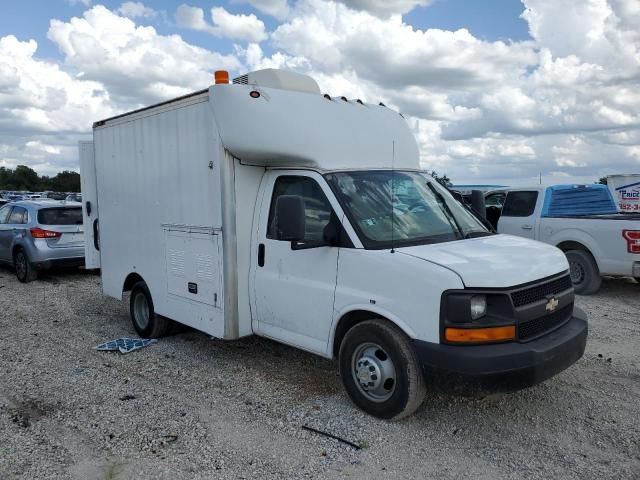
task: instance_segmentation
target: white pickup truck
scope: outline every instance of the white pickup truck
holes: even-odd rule
[[[537,240],[556,246],[564,251],[569,261],[571,278],[577,294],[594,294],[601,286],[602,276],[632,276],[640,283],[640,214],[617,213],[616,205],[607,187],[603,185],[557,185],[552,187],[510,188],[492,191],[485,195],[487,218],[496,228],[499,233],[510,234]]]

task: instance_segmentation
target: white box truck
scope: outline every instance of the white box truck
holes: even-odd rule
[[[228,83],[228,75],[216,73],[217,83],[206,90],[94,123],[93,142],[80,145],[88,267],[100,268],[104,294],[121,299],[130,291],[130,311],[134,327],[143,338],[166,335],[171,322],[179,322],[219,338],[232,340],[256,334],[329,358],[337,358],[345,389],[358,407],[381,418],[397,418],[410,414],[421,404],[427,388],[446,386],[468,390],[512,390],[536,384],[567,368],[582,356],[588,335],[585,314],[574,306],[574,295],[564,254],[554,247],[523,238],[493,234],[420,168],[417,144],[402,115],[384,106],[322,95],[315,81],[307,76],[272,69],[253,72]]]

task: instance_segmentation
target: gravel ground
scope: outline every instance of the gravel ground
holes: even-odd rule
[[[570,369],[539,386],[509,395],[475,398],[429,393],[422,408],[414,416],[399,422],[385,422],[363,414],[351,404],[342,389],[334,363],[264,339],[250,338],[232,342],[217,341],[195,331],[182,332],[129,355],[96,351],[92,347],[107,340],[136,334],[129,321],[127,304],[101,296],[99,277],[85,272],[54,272],[29,285],[19,284],[9,269],[0,270],[0,479],[29,478],[137,478],[472,478],[476,479],[521,478],[640,478],[640,286],[629,280],[605,280],[600,294],[577,299],[590,316],[590,336],[585,356]],[[302,424],[329,432],[361,446],[361,450],[303,429]]]

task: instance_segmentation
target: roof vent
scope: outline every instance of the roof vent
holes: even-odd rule
[[[265,69],[251,72],[233,79],[233,84],[254,85],[262,87],[316,94],[320,94],[320,90],[315,80],[308,76],[289,71],[276,69]]]
[[[232,82],[234,84],[248,85],[248,76],[249,75],[246,74],[242,75],[233,79]]]

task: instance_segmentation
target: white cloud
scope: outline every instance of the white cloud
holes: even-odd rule
[[[76,141],[90,131],[93,121],[115,114],[109,94],[101,83],[77,78],[64,71],[53,62],[36,59],[37,44],[34,40],[20,41],[14,35],[0,37],[0,165],[13,168],[19,164],[26,164],[42,173],[51,175],[62,169],[77,169],[77,156]]]
[[[417,86],[445,91],[486,88],[496,83],[502,83],[508,77],[516,77],[525,73],[527,67],[536,61],[533,45],[526,42],[519,44],[507,44],[503,42],[487,42],[476,39],[465,28],[454,32],[435,29],[420,31],[403,22],[398,15],[383,20],[365,12],[355,12],[338,3],[308,0],[300,4],[290,19],[278,27],[272,35],[275,45],[291,54],[308,58],[320,69],[332,72],[354,69],[363,77],[389,89]]]
[[[115,11],[122,15],[133,19],[138,18],[152,18],[158,16],[158,12],[152,8],[146,6],[140,2],[126,1]]]
[[[402,14],[429,1],[299,0],[234,0],[237,5],[247,4],[279,20],[266,56],[261,43],[268,36],[263,22],[253,14],[234,15],[221,8],[214,8],[211,16],[200,8],[184,5],[175,13],[180,24],[224,38],[242,40],[231,55],[224,55],[187,43],[177,35],[166,36],[97,5],[79,18],[52,22],[49,35],[64,55],[63,65],[36,59],[36,43],[5,36],[0,52],[0,165],[26,161],[45,169],[69,164],[75,136],[108,111],[119,111],[191,91],[209,84],[212,70],[223,68],[236,72],[261,68],[285,68],[314,76],[324,92],[387,105],[404,113],[419,142],[423,166],[449,175],[455,182],[537,183],[540,171],[545,181],[591,181],[605,174],[640,170],[640,28],[640,2],[633,0],[523,0],[524,19],[528,22],[532,40],[513,42],[487,41],[476,37],[467,30],[418,29],[408,24]],[[83,97],[91,99],[84,109]],[[137,17],[133,9],[127,15]]]
[[[386,17],[393,14],[404,14],[409,12],[418,6],[426,6],[431,4],[435,0],[337,0],[355,10],[367,11],[375,15]]]
[[[84,6],[87,7],[91,4],[91,0],[66,0],[67,3],[72,6],[79,5],[79,4]]]
[[[204,16],[204,11],[200,8],[183,4],[178,7],[176,14],[176,21],[181,26],[201,31],[207,32],[215,36],[252,42],[260,42],[267,38],[264,23],[253,14],[247,15],[242,14],[236,15],[232,14],[222,7],[215,7],[211,9],[212,24],[208,23]]]
[[[258,10],[278,19],[284,19],[289,14],[290,8],[287,0],[232,0],[232,3],[246,3],[251,5]]]
[[[88,131],[93,121],[98,117],[112,113],[109,94],[99,82],[74,78],[54,63],[34,59],[38,44],[33,40],[22,42],[11,35],[0,38],[0,70],[3,80],[0,86],[0,129],[4,135],[19,135],[32,132],[45,133],[53,133],[75,131]]]
[[[52,20],[48,35],[65,56],[65,63],[82,73],[82,78],[98,81],[105,85],[113,100],[125,106],[132,106],[151,103],[183,94],[205,87],[211,83],[212,72],[217,69],[237,70],[241,65],[234,56],[215,53],[189,44],[176,35],[167,36],[159,35],[153,27],[138,26],[130,19],[121,17],[102,6],[98,5],[85,12],[82,18],[73,18],[67,22]]]

